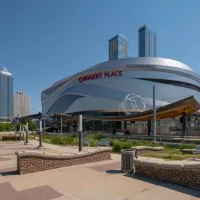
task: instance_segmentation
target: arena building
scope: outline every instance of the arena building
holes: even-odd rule
[[[144,107],[145,110],[152,109],[153,101],[152,102],[153,90],[153,86],[156,86],[156,106],[158,107],[166,105],[192,95],[198,100],[200,99],[200,76],[194,72],[191,68],[183,63],[170,59],[150,57],[136,57],[134,58],[126,58],[104,62],[96,65],[57,82],[43,91],[41,95],[42,103],[42,113],[44,114],[65,113],[73,115],[82,114],[86,116],[108,116],[123,115],[124,109],[120,107],[121,103],[127,95],[135,95],[143,98],[145,106]]]

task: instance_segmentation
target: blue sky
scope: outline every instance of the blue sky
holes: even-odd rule
[[[200,55],[200,11],[200,0],[103,0],[0,0],[0,64],[8,68],[14,77],[14,92],[21,90],[31,96],[31,113],[35,113],[41,111],[41,104],[40,97],[41,91],[52,84],[56,81],[72,74],[101,62],[108,60],[108,40],[118,33],[122,33],[129,39],[129,54],[132,56],[138,56],[138,29],[141,25],[146,24],[158,34],[158,56],[162,57],[175,59],[183,62],[191,67],[198,73],[200,73],[199,63]]]

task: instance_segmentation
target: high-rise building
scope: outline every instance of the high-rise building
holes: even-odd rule
[[[157,35],[151,30],[146,26],[148,25],[143,25],[143,26],[139,28],[138,33],[139,31],[139,57],[156,57],[157,55]]]
[[[11,121],[13,117],[13,77],[11,73],[9,72],[8,72],[7,68],[3,67],[0,71],[0,121],[5,122]]]
[[[24,92],[20,91],[19,91],[15,94],[14,95],[14,117],[21,116],[26,116],[30,115],[30,97],[24,94]]]
[[[112,60],[124,58],[128,57],[128,42],[127,38],[123,35],[121,34],[119,34],[115,36],[109,40],[109,60]]]

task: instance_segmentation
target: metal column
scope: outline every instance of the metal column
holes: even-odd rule
[[[157,87],[153,86],[153,136],[154,140],[153,138],[154,142],[156,142],[156,88]]]
[[[23,144],[25,145],[29,144],[28,137],[28,121],[25,126],[26,136],[26,142]]]
[[[63,125],[62,120],[62,115],[61,117],[61,127],[60,131],[62,134],[63,130],[63,126],[62,128]]]
[[[82,115],[79,115],[79,152],[82,151]]]
[[[38,148],[43,148],[42,141],[42,120],[40,120],[39,123],[40,128],[39,129],[40,133],[40,137],[39,144]]]

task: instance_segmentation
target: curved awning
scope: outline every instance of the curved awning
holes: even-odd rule
[[[200,105],[198,101],[192,96],[187,98],[186,98],[170,104],[162,107],[158,108],[156,112],[156,119],[158,120],[170,118],[174,118],[180,116],[182,116],[182,113],[185,112],[188,114],[191,114],[198,111],[200,109]],[[143,112],[130,115],[122,116],[110,117],[90,117],[84,116],[84,119],[92,120],[111,121],[145,121],[152,120],[153,116],[153,109],[146,111]]]

